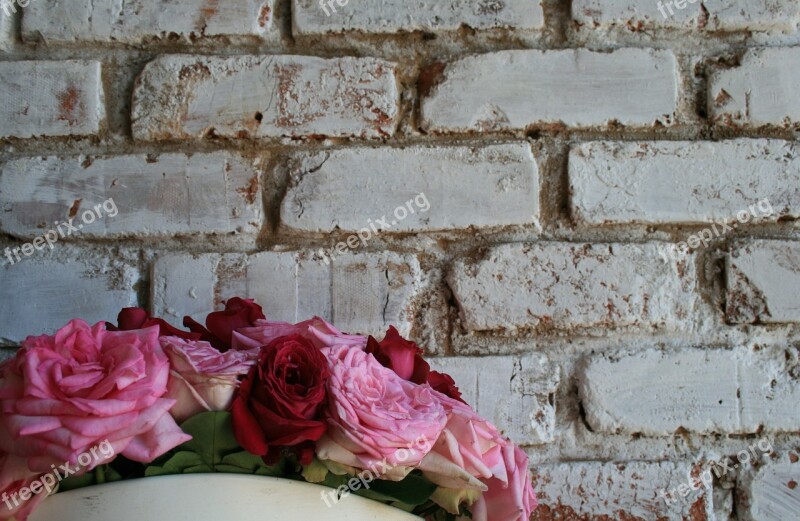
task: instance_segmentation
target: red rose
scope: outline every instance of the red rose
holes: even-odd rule
[[[366,351],[371,354],[385,367],[392,369],[402,378],[417,384],[427,383],[430,366],[422,357],[423,351],[416,343],[404,339],[393,326],[390,326],[383,341],[379,342],[371,336],[368,340]]]
[[[280,452],[272,450],[277,447],[294,447],[304,465],[310,463],[314,453],[313,443],[325,434],[328,425],[320,419],[323,406],[326,400],[326,384],[330,374],[325,356],[307,340],[298,334],[278,338],[262,348],[257,365],[253,367],[243,381],[233,402],[232,413],[233,428],[237,440],[248,452],[264,457],[269,462],[275,462]]]
[[[106,322],[106,329],[109,331],[134,331],[155,326],[159,326],[159,337],[173,336],[181,338],[185,340],[195,341],[200,339],[201,335],[197,333],[185,332],[174,327],[162,319],[153,317],[145,310],[141,308],[125,308],[118,314],[118,327]]]
[[[239,329],[254,326],[257,320],[262,320],[266,318],[261,307],[250,299],[245,300],[237,297],[226,301],[225,310],[209,314],[206,320],[206,328],[188,316],[184,318],[184,326],[189,328],[193,332],[201,335],[201,340],[209,342],[223,353],[232,347],[233,332]]]
[[[462,395],[451,376],[447,374],[436,372],[438,371],[430,371],[428,378],[428,384],[435,390],[451,398],[466,404],[466,402],[462,399]]]

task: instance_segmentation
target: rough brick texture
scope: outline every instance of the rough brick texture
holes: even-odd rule
[[[103,218],[81,227],[80,233],[86,237],[151,236],[166,236],[202,234],[258,234],[262,223],[262,201],[260,195],[260,174],[253,161],[225,152],[210,154],[179,154],[60,158],[27,158],[6,163],[0,176],[0,231],[22,237],[41,235],[41,230],[72,218],[78,223],[87,222],[82,217],[86,211],[91,213],[99,203],[107,206],[95,212]]]
[[[645,2],[634,0],[573,0],[572,5],[573,20],[589,28],[618,26],[638,30],[657,28],[705,30],[712,31],[731,31],[750,30],[761,31],[794,29],[800,20],[800,10],[794,0],[764,0],[755,2],[751,0],[682,0],[672,1],[668,0]]]
[[[774,222],[787,217],[800,218],[800,163],[794,143],[777,140],[743,139],[723,142],[677,142],[589,143],[574,147],[570,153],[569,170],[572,215],[577,220],[590,226],[611,223],[710,223],[731,222],[729,232],[745,223]],[[745,218],[739,224],[740,211]]]
[[[0,63],[0,89],[3,93],[4,101],[0,108],[0,137],[26,138],[48,136],[83,136],[97,134],[105,118],[104,100],[100,62],[69,60],[70,61],[24,61]]]
[[[539,185],[538,168],[528,143],[481,147],[460,147],[448,148],[412,147],[400,149],[353,148],[292,157],[291,173],[293,182],[282,205],[282,221],[289,227],[303,231],[366,230],[372,232],[377,229],[402,232],[533,224],[539,224]],[[355,204],[349,195],[367,186],[372,196]],[[384,167],[388,164],[394,165],[390,170]],[[455,186],[461,187],[458,191],[451,190]]]
[[[727,258],[726,268],[727,294],[727,319],[733,323],[800,323],[800,301],[797,296],[800,285],[800,242],[772,241],[755,241],[738,245],[731,250]]]
[[[423,127],[432,132],[461,131],[493,131],[545,125],[565,125],[569,127],[584,127],[614,123],[629,126],[669,125],[674,121],[678,97],[678,78],[675,58],[671,52],[639,49],[623,49],[608,53],[593,52],[585,50],[541,51],[530,50],[507,51],[465,58],[447,65],[439,82],[422,102]]]
[[[800,49],[796,48],[753,49],[744,55],[740,65],[714,72],[709,79],[708,110],[712,118],[720,124],[751,126],[773,125],[778,126],[793,126],[800,123]],[[795,11],[800,9],[796,3]]]
[[[788,0],[27,0],[8,18],[0,2],[0,360],[9,356],[25,336],[51,332],[71,318],[113,321],[122,306],[141,306],[179,327],[185,314],[199,321],[234,295],[255,298],[273,320],[300,321],[319,314],[345,331],[382,337],[390,324],[427,351],[433,368],[450,373],[468,401],[529,453],[542,505],[532,519],[568,521],[765,521],[797,519],[800,442],[800,158],[800,1]],[[705,466],[757,439],[768,438],[775,451],[671,502],[660,494],[684,486]]]
[[[297,34],[321,34],[356,30],[368,33],[396,33],[402,31],[453,31],[465,26],[475,29],[510,28],[519,29],[537,29],[543,27],[543,11],[539,0],[508,0],[501,2],[490,0],[446,0],[442,1],[410,0],[387,0],[377,3],[372,0],[348,0],[344,6],[336,2],[325,2],[323,8],[318,0],[292,0],[294,27]]]
[[[299,56],[268,56],[212,57],[166,56],[149,63],[137,81],[133,101],[133,132],[136,139],[149,140],[186,139],[214,136],[232,138],[252,138],[313,135],[375,137],[392,135],[395,128],[399,98],[394,65],[382,60],[370,58],[345,58],[327,59]]]
[[[691,476],[697,474],[699,467],[684,462],[642,462],[612,463],[576,462],[536,466],[534,480],[535,487],[538,492],[541,505],[534,513],[531,521],[584,520],[598,521],[613,520],[638,521],[655,520],[714,521],[711,487],[693,480]],[[691,490],[683,497],[676,493],[679,486],[696,482],[696,490]]]
[[[379,255],[353,254],[332,259],[312,252],[290,253],[265,252],[250,256],[237,255],[167,256],[156,261],[153,275],[152,304],[157,314],[179,323],[186,314],[199,319],[221,302],[235,296],[245,296],[263,303],[265,312],[270,319],[295,322],[318,316],[334,322],[340,329],[354,333],[367,333],[382,336],[388,326],[394,324],[405,334],[413,328],[416,298],[421,288],[421,272],[418,260],[413,256],[388,253]]]
[[[28,336],[52,333],[72,319],[80,318],[92,324],[114,318],[115,310],[139,305],[135,288],[139,281],[139,274],[136,268],[120,261],[107,259],[108,252],[93,252],[92,259],[87,255],[62,255],[55,257],[39,251],[35,256],[22,259],[19,263],[11,264],[4,258],[0,276],[0,341],[18,344]],[[30,317],[36,317],[34,326]]]
[[[459,306],[463,327],[470,331],[525,329],[529,328],[550,329],[636,326],[662,326],[675,327],[688,318],[697,304],[694,292],[696,279],[691,257],[663,260],[656,245],[536,243],[500,246],[490,250],[479,260],[458,261],[449,277],[449,282]]]
[[[234,2],[222,2],[199,0],[156,2],[149,0],[137,0],[121,2],[119,7],[110,8],[102,3],[84,0],[33,0],[24,11],[22,27],[23,36],[26,40],[41,38],[48,42],[116,42],[135,44],[152,39],[176,36],[193,39],[205,36],[246,37],[260,37],[272,29],[275,7],[275,0],[241,0]]]
[[[594,431],[635,433],[663,436],[682,430],[699,433],[732,433],[751,434],[763,429],[769,432],[800,430],[800,415],[797,411],[797,404],[800,399],[800,383],[791,377],[798,369],[790,364],[793,348],[773,347],[754,351],[742,348],[732,350],[702,349],[684,349],[673,352],[650,350],[629,354],[591,357],[579,373],[579,392],[588,422]]]
[[[432,369],[450,374],[456,381],[464,397],[476,410],[498,426],[505,435],[520,443],[529,444],[539,444],[553,441],[555,433],[555,395],[560,379],[559,370],[544,357],[535,355],[526,357],[440,358],[431,360]]]
[[[772,460],[752,468],[742,474],[738,489],[738,506],[737,510],[740,514],[740,521],[782,521],[796,518],[800,509],[800,450],[775,455]]]

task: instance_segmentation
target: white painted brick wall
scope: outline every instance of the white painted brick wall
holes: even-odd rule
[[[268,56],[200,57],[172,55],[158,58],[147,65],[137,82],[133,98],[132,120],[134,138],[144,140],[189,139],[213,135],[230,138],[253,138],[314,135],[374,137],[389,136],[394,133],[398,111],[399,95],[394,65],[383,60],[371,58],[343,58],[327,59],[305,56]]]
[[[381,338],[391,324],[407,335],[414,325],[414,315],[417,297],[422,287],[422,277],[419,262],[414,256],[389,253],[344,255],[328,263],[312,252],[264,252],[250,256],[236,255],[168,256],[160,258],[155,264],[153,276],[152,307],[156,315],[175,323],[181,323],[183,316],[188,314],[199,320],[211,309],[235,295],[253,298],[262,305],[269,319],[296,322],[318,315],[333,322],[341,329],[353,333],[373,334]]]
[[[784,354],[788,348],[766,347],[758,351],[742,348],[730,350],[710,349],[683,349],[673,352],[663,352],[652,349],[630,354],[597,355],[588,359],[578,374],[578,388],[587,419],[593,431],[607,433],[623,432],[657,436],[668,436],[681,429],[695,433],[708,434],[712,433],[753,434],[763,429],[768,432],[795,432],[800,429],[800,414],[796,406],[800,398],[800,383],[791,377]]]
[[[264,220],[260,190],[259,170],[253,161],[227,152],[210,154],[177,154],[63,158],[57,157],[18,159],[4,165],[0,179],[0,229],[5,233],[28,238],[38,235],[58,221],[63,223],[71,216],[79,223],[84,212],[91,212],[95,206],[113,198],[108,208],[118,207],[118,214],[112,217],[107,209],[100,210],[102,218],[82,228],[79,233],[86,237],[205,235],[244,234],[255,238]]]
[[[318,0],[292,0],[294,28],[297,34],[322,34],[357,30],[367,33],[392,33],[418,31],[455,31],[463,25],[476,29],[506,28],[523,29],[540,29],[543,25],[543,11],[539,0],[506,0],[502,2],[491,0],[384,0],[378,3],[373,0],[347,0],[344,6],[336,2],[324,1],[324,10]]]
[[[539,183],[538,168],[529,144],[524,142],[481,147],[463,147],[353,148],[293,156],[291,172],[293,182],[282,204],[281,214],[284,225],[297,230],[330,232],[335,230],[350,231],[382,229],[399,232],[443,230],[511,225],[539,225]],[[351,194],[366,189],[370,191],[370,197],[355,202]]]
[[[463,327],[470,331],[505,330],[512,334],[517,329],[549,328],[564,329],[600,327],[651,326],[675,328],[688,319],[699,303],[695,294],[696,276],[692,256],[669,258],[660,254],[656,244],[593,244],[536,243],[504,245],[492,248],[479,260],[462,259],[456,262],[448,280],[458,304]]]
[[[5,99],[0,106],[0,137],[26,138],[48,136],[84,136],[97,134],[105,119],[105,109],[100,62],[71,60],[67,61],[21,61],[0,63],[0,91]]]
[[[464,400],[500,429],[504,435],[521,444],[540,444],[552,442],[555,434],[556,414],[555,396],[560,380],[559,368],[540,355],[531,355],[523,357],[439,358],[430,359],[431,368],[451,375],[462,393]]]
[[[13,18],[6,16],[3,12],[0,16],[0,51],[4,52],[12,49],[14,44],[15,35],[14,30]]]
[[[569,520],[656,520],[714,521],[711,488],[703,485],[684,496],[669,503],[664,499],[662,492],[668,493],[685,484],[690,484],[690,475],[698,470],[693,464],[666,462],[636,462],[614,463],[575,462],[569,463],[539,465],[534,468],[534,483],[541,505],[533,514],[531,521]]]
[[[115,321],[119,309],[138,305],[135,287],[139,281],[138,270],[122,261],[108,259],[108,252],[94,252],[94,255],[59,251],[58,256],[39,253],[14,264],[9,264],[4,252],[0,270],[0,341],[6,343],[18,343],[32,335],[51,334],[74,318],[80,318],[92,324],[102,321]]]
[[[156,2],[149,0],[127,0],[114,7],[90,0],[33,0],[23,11],[22,35],[27,40],[42,38],[49,43],[74,42],[116,42],[135,44],[155,38],[165,39],[171,35],[177,35],[186,39],[205,36],[246,37],[260,37],[274,29],[275,0],[239,0],[235,2],[221,2],[201,0],[188,0]]]
[[[764,31],[783,30],[788,31],[794,29],[800,20],[800,6],[793,0],[703,0],[654,0],[645,2],[637,0],[573,0],[572,5],[572,15],[574,20],[590,29],[597,27],[606,28],[615,26],[642,29],[659,28],[678,29],[682,28],[701,29],[712,31],[734,31],[749,30]]]
[[[773,459],[767,463],[749,469],[740,476],[738,487],[738,512],[740,521],[783,521],[796,518],[800,510],[800,450],[775,455]]]
[[[421,103],[422,126],[432,132],[486,131],[512,129],[524,129],[530,126],[560,124],[570,127],[582,127],[608,125],[613,121],[626,126],[650,127],[657,123],[668,125],[674,122],[678,99],[678,73],[674,55],[668,51],[641,49],[623,49],[607,53],[579,50],[531,50],[504,51],[468,57],[449,64],[444,71],[442,80]]]
[[[795,144],[787,141],[758,139],[740,139],[720,142],[599,142],[582,144],[572,148],[569,160],[569,171],[572,215],[579,223],[590,225],[625,223],[663,224],[668,223],[715,223],[737,221],[740,211],[750,214],[746,223],[773,222],[786,217],[800,218],[800,162]],[[728,233],[742,225],[734,222]],[[749,211],[755,204],[755,212]]]
[[[730,323],[800,323],[800,301],[797,296],[800,292],[800,242],[776,241],[753,241],[734,246],[727,257],[726,268],[727,294],[727,317]]]
[[[708,111],[711,118],[721,124],[748,126],[761,126],[765,125],[788,126],[800,123],[800,48],[765,48],[750,50],[745,54],[740,65],[729,69],[722,69],[712,73],[709,79],[708,102]]]

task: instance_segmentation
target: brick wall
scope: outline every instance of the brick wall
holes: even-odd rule
[[[800,511],[800,161],[796,145],[800,119],[800,8],[795,0],[435,0],[347,0],[132,1],[34,0],[8,17],[0,9],[0,207],[0,335],[6,357],[25,335],[52,331],[74,315],[98,322],[123,306],[142,305],[176,323],[186,314],[198,317],[235,294],[257,297],[275,319],[298,320],[316,313],[353,332],[378,334],[392,323],[428,348],[436,366],[452,372],[473,404],[529,450],[542,503],[536,520],[793,520]]]

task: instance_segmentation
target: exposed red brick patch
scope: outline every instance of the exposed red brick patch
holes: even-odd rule
[[[420,96],[425,97],[429,95],[434,86],[440,82],[443,76],[443,73],[446,67],[445,63],[441,62],[435,62],[421,70],[418,80],[418,91]]]
[[[67,121],[71,125],[77,124],[83,116],[84,111],[81,100],[81,96],[82,92],[75,86],[70,86],[65,91],[58,94],[57,97],[59,104],[59,120]]]

